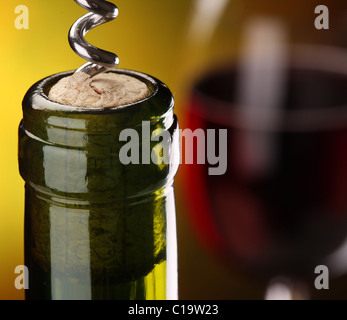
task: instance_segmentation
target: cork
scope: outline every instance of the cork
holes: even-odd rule
[[[134,77],[131,77],[123,74],[111,73],[103,73],[91,78],[90,76],[82,72],[77,72],[72,75],[63,78],[52,87],[48,95],[49,99],[62,104],[78,107],[115,107],[130,104],[144,99],[149,96],[150,92],[146,84]]]

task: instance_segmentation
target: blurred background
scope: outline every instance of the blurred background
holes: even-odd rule
[[[86,37],[93,45],[116,53],[120,59],[120,68],[132,69],[153,75],[168,85],[176,98],[176,110],[181,128],[228,129],[228,170],[224,176],[207,176],[206,165],[182,165],[177,175],[176,186],[180,299],[263,299],[274,282],[282,298],[288,292],[301,298],[347,298],[345,270],[347,263],[345,240],[347,236],[347,56],[347,4],[340,0],[308,1],[232,0],[118,0],[119,18],[94,30]],[[24,184],[18,173],[17,158],[17,129],[22,116],[21,101],[31,85],[48,75],[77,68],[85,62],[69,48],[67,37],[69,27],[86,12],[71,0],[25,0],[20,3],[10,0],[3,4],[0,33],[2,41],[1,59],[2,63],[0,135],[1,156],[0,161],[0,299],[24,299],[24,293],[14,288],[14,268],[23,262]],[[314,266],[327,263],[332,275],[329,290],[321,291],[314,289]],[[29,30],[18,30],[15,26],[15,7],[20,4],[29,8]],[[315,12],[316,6],[324,4],[329,10],[329,21],[325,21],[324,11]],[[329,29],[317,29],[317,25],[325,28],[328,22]]]

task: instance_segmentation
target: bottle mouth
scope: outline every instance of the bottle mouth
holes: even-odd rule
[[[120,131],[127,128],[131,128],[141,131],[143,122],[149,122],[152,127],[159,126],[166,128],[170,128],[174,121],[174,99],[172,94],[168,87],[159,80],[146,74],[135,71],[119,69],[113,72],[137,78],[148,86],[150,93],[148,97],[130,104],[113,107],[79,107],[67,105],[52,101],[48,96],[49,91],[59,80],[72,74],[74,71],[64,72],[52,75],[41,80],[34,84],[28,91],[23,100],[23,122],[26,130],[31,134],[42,140],[54,142],[57,135],[62,137],[62,131],[67,132],[72,135],[80,134],[87,135],[93,132],[107,136],[112,133]],[[83,139],[70,139],[68,143],[77,140],[79,145]]]
[[[194,89],[193,96],[196,100],[198,107],[194,108],[194,112],[200,113],[210,121],[237,128],[248,130],[273,131],[308,131],[329,130],[339,128],[347,128],[347,95],[345,94],[347,86],[347,50],[335,47],[312,45],[297,45],[292,48],[283,72],[285,77],[283,88],[282,104],[271,110],[267,109],[263,112],[257,105],[251,106],[244,105],[237,99],[238,81],[238,65],[229,68],[208,74]],[[217,85],[223,82],[223,86]]]
[[[33,104],[33,108],[46,110],[71,112],[88,113],[108,113],[124,109],[133,107],[153,98],[158,93],[159,89],[160,81],[146,74],[131,70],[122,69],[119,69],[112,71],[107,72],[112,73],[121,74],[133,77],[146,84],[149,91],[149,94],[144,98],[132,103],[111,107],[100,107],[72,106],[54,101],[49,98],[49,92],[54,85],[60,80],[65,77],[71,76],[75,71],[68,71],[53,75],[38,82],[36,88],[35,87],[37,101]]]
[[[161,81],[151,76],[137,71],[120,69],[111,72],[125,75],[136,78],[146,84],[149,90],[149,95],[145,98],[136,102],[113,107],[78,107],[64,104],[53,101],[48,97],[49,90],[61,79],[73,74],[73,70],[52,75],[41,80],[34,84],[27,92],[23,100],[23,119],[26,129],[33,133],[39,131],[36,124],[40,123],[63,129],[74,130],[84,130],[85,127],[95,126],[94,131],[106,133],[126,126],[137,128],[141,126],[143,121],[149,121],[153,126],[157,123],[162,123],[166,127],[170,127],[173,122],[174,99],[172,94],[168,87]]]

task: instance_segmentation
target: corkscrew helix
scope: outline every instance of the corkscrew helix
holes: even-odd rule
[[[88,43],[84,38],[87,32],[100,25],[113,20],[118,16],[118,9],[116,5],[107,1],[101,0],[73,0],[79,5],[90,12],[80,18],[74,23],[70,29],[68,38],[71,48],[81,57],[89,62],[86,63],[76,70],[76,72],[84,72],[92,77],[100,73],[117,68],[119,64],[119,59],[117,55],[113,53],[97,48]]]

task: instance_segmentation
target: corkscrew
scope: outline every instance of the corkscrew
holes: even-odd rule
[[[118,16],[118,9],[116,5],[107,1],[101,0],[73,0],[79,5],[90,12],[78,19],[72,26],[69,32],[69,43],[71,47],[79,56],[88,61],[88,62],[76,70],[76,72],[84,72],[92,77],[100,73],[117,68],[119,64],[119,59],[117,55],[113,53],[97,48],[87,42],[85,38],[86,33],[92,29],[100,25],[113,20]]]

